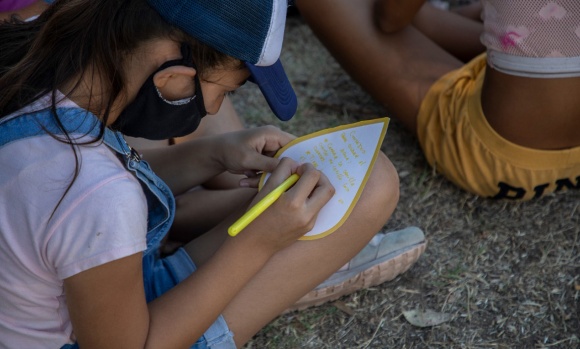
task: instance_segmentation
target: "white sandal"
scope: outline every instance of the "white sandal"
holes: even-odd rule
[[[301,310],[335,300],[344,295],[350,294],[358,290],[378,285],[384,282],[392,280],[409,269],[418,259],[425,250],[427,243],[422,230],[416,227],[409,227],[404,229],[387,233],[379,233],[347,264],[285,311],[284,313],[296,310]]]

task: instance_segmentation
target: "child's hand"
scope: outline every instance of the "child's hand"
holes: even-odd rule
[[[272,126],[265,126],[226,134],[220,137],[220,147],[216,154],[218,156],[217,161],[222,164],[225,170],[235,174],[244,174],[250,178],[249,180],[243,180],[239,185],[249,187],[257,187],[259,178],[255,175],[260,172],[272,172],[278,165],[280,161],[272,156],[281,148],[296,137],[277,128]]]
[[[273,204],[244,229],[235,239],[242,237],[256,239],[256,247],[261,246],[274,252],[287,247],[312,229],[316,220],[318,213],[334,194],[335,190],[326,176],[309,164],[300,165],[288,158],[284,158],[273,172],[260,192],[251,203],[250,207],[256,203],[294,173],[299,173],[300,177],[296,184],[287,191]]]

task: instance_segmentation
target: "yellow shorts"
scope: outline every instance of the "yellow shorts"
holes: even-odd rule
[[[549,151],[526,148],[510,142],[503,138],[492,129],[485,118],[481,105],[481,93],[486,63],[486,55],[482,54],[461,68],[445,75],[430,88],[420,108],[418,118],[418,138],[424,153],[430,165],[454,183],[465,190],[483,197],[527,200],[551,193],[569,189],[580,189],[580,147],[565,150]]]

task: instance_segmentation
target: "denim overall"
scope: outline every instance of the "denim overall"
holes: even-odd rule
[[[179,282],[172,272],[170,264],[164,259],[159,259],[159,249],[161,241],[168,232],[175,216],[175,199],[170,189],[151,169],[147,162],[140,159],[139,154],[126,143],[121,133],[105,128],[102,142],[115,151],[127,169],[134,174],[141,184],[146,196],[148,205],[147,248],[143,255],[143,271],[146,299],[148,303],[162,294]],[[48,133],[60,135],[64,134],[58,127],[50,110],[44,110],[15,117],[7,121],[0,121],[0,147],[9,143],[20,139],[42,135]],[[76,108],[58,108],[57,113],[65,129],[70,133],[91,135],[97,137],[100,131],[101,123],[94,115],[84,110]],[[220,348],[230,348],[232,343],[231,335],[221,315],[217,322],[222,327],[220,331],[229,335],[231,343],[215,343],[213,347],[205,340],[204,336],[216,337],[223,337],[217,333],[211,333],[213,326],[206,333],[192,348],[198,349],[211,347]],[[60,349],[68,349],[78,348],[77,344],[72,345],[68,344]],[[195,266],[191,263],[194,271]]]

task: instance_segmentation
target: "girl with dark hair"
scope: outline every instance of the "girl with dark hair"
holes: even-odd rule
[[[171,251],[176,247],[207,231],[218,223],[247,201],[247,197],[238,193],[247,189],[239,187],[238,182],[242,176],[226,172],[219,174],[198,186],[176,197],[176,218],[167,237],[167,241],[162,246],[162,251]],[[202,137],[237,131],[244,129],[243,124],[233,107],[232,102],[226,96],[219,111],[210,118],[203,118],[195,132],[182,137],[165,140],[153,140],[131,137],[125,137],[129,145],[140,150],[171,145]],[[24,0],[20,1],[16,0],[8,4],[1,3],[7,11],[0,13],[0,19],[10,20],[13,16],[25,21],[34,20],[53,0],[40,0],[36,1]],[[215,210],[214,206],[219,202],[220,210]]]
[[[279,61],[287,5],[286,0],[58,0],[35,20],[28,22],[13,21],[0,25],[0,190],[3,204],[0,210],[0,348],[178,348],[232,348],[244,345],[257,331],[284,310],[310,305],[391,279],[414,263],[426,246],[421,231],[406,231],[367,245],[391,215],[398,200],[398,178],[391,162],[381,153],[358,203],[345,223],[330,236],[314,241],[296,241],[312,227],[318,213],[335,191],[326,177],[312,166],[270,156],[295,137],[270,126],[204,138],[172,146],[139,153],[125,143],[123,135],[159,140],[192,133],[206,114],[216,114],[225,96],[249,79],[258,84],[276,116],[287,121],[295,113],[296,99]],[[217,226],[169,256],[160,258],[159,247],[175,218],[175,196],[223,171],[247,175],[240,182],[247,203]],[[298,182],[236,238],[227,237],[227,227],[248,208],[295,172],[301,176]],[[349,261],[338,284],[325,284],[327,288],[308,293]],[[258,171],[273,173],[262,191],[256,192]],[[366,259],[350,260],[364,248]]]

